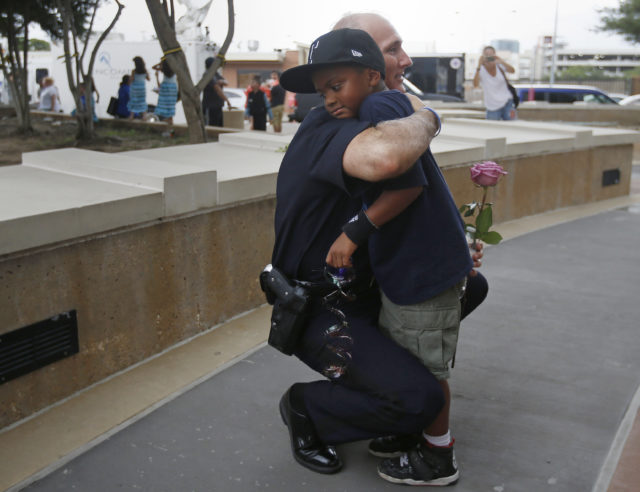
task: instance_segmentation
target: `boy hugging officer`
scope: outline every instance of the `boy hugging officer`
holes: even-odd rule
[[[431,153],[425,151],[434,133],[432,109],[422,108],[398,91],[383,91],[385,67],[383,55],[369,34],[357,29],[338,29],[318,38],[311,46],[308,64],[283,72],[280,83],[291,92],[321,92],[325,107],[311,112],[291,142],[278,177],[275,245],[271,264],[293,281],[322,283],[324,263],[337,267],[354,267],[357,278],[367,278],[367,251],[384,299],[380,321],[389,320],[387,334],[415,354],[417,358],[380,333],[377,327],[379,304],[370,298],[341,299],[338,307],[344,312],[351,342],[345,374],[336,380],[294,384],[283,396],[279,408],[289,430],[294,458],[302,465],[319,472],[334,473],[343,465],[332,445],[373,437],[369,450],[378,456],[387,436],[409,436],[411,443],[400,457],[384,459],[377,468],[381,477],[392,482],[420,485],[448,485],[459,479],[452,441],[447,430],[442,434],[425,433],[441,413],[446,400],[441,385],[425,365],[441,379],[448,377],[448,363],[454,352],[460,315],[460,291],[472,264],[457,208]],[[374,124],[381,130],[425,119],[429,121],[427,142],[401,171],[385,173],[370,169],[364,173],[351,172],[345,161],[353,138]],[[311,302],[293,353],[321,374],[326,364],[327,327],[336,322],[321,304]],[[429,344],[438,336],[446,354],[423,353],[413,332],[423,332],[424,323],[430,326]],[[408,130],[394,133],[395,152],[407,158],[409,148],[416,139]],[[398,311],[406,309],[419,312],[413,327],[397,324]],[[364,153],[373,163],[376,159],[376,148],[364,148]],[[446,313],[434,321],[433,311]],[[434,368],[433,359],[439,357],[441,362]]]

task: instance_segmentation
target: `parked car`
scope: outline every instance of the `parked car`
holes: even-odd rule
[[[598,88],[588,86],[555,84],[551,86],[548,84],[514,84],[521,102],[525,102],[530,100],[537,101],[544,101],[552,103],[573,103],[578,102],[608,104],[616,104],[618,103]],[[529,98],[531,93],[533,93],[533,97]]]
[[[640,106],[640,94],[637,94],[626,97],[619,102],[620,105],[627,106]]]
[[[608,96],[619,104],[621,100],[628,96],[625,95],[627,94],[617,93],[612,93],[611,92],[607,93]]]
[[[289,114],[289,121],[293,121],[302,122],[311,109],[324,104],[322,96],[318,93],[306,94],[299,93],[295,95],[295,108],[293,113]]]

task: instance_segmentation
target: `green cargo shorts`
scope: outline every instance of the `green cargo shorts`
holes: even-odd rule
[[[379,317],[380,331],[417,356],[439,381],[450,377],[449,364],[455,354],[460,324],[461,308],[460,298],[464,285],[464,281],[419,304],[401,306],[393,303],[381,292],[382,305]]]

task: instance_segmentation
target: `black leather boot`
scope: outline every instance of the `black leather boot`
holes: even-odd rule
[[[291,400],[291,387],[280,400],[279,408],[283,421],[288,428],[290,437],[293,456],[298,463],[318,473],[332,474],[338,472],[343,465],[334,447],[323,444],[319,439],[307,414],[303,409],[294,409]]]

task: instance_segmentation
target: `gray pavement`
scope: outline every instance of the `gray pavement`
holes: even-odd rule
[[[531,233],[486,249],[483,271],[491,283],[488,300],[464,322],[451,384],[453,393],[452,428],[462,478],[450,491],[589,491],[593,486],[627,408],[640,383],[640,293],[640,208],[611,211]],[[343,471],[333,476],[318,475],[301,467],[291,457],[287,433],[277,412],[277,401],[289,385],[296,381],[315,379],[315,375],[296,359],[284,356],[269,347],[264,347],[144,417],[24,490],[36,491],[101,491],[124,490],[167,491],[373,491],[396,490],[401,486],[386,483],[376,476],[376,459],[367,455],[365,441],[338,448],[346,464]]]

